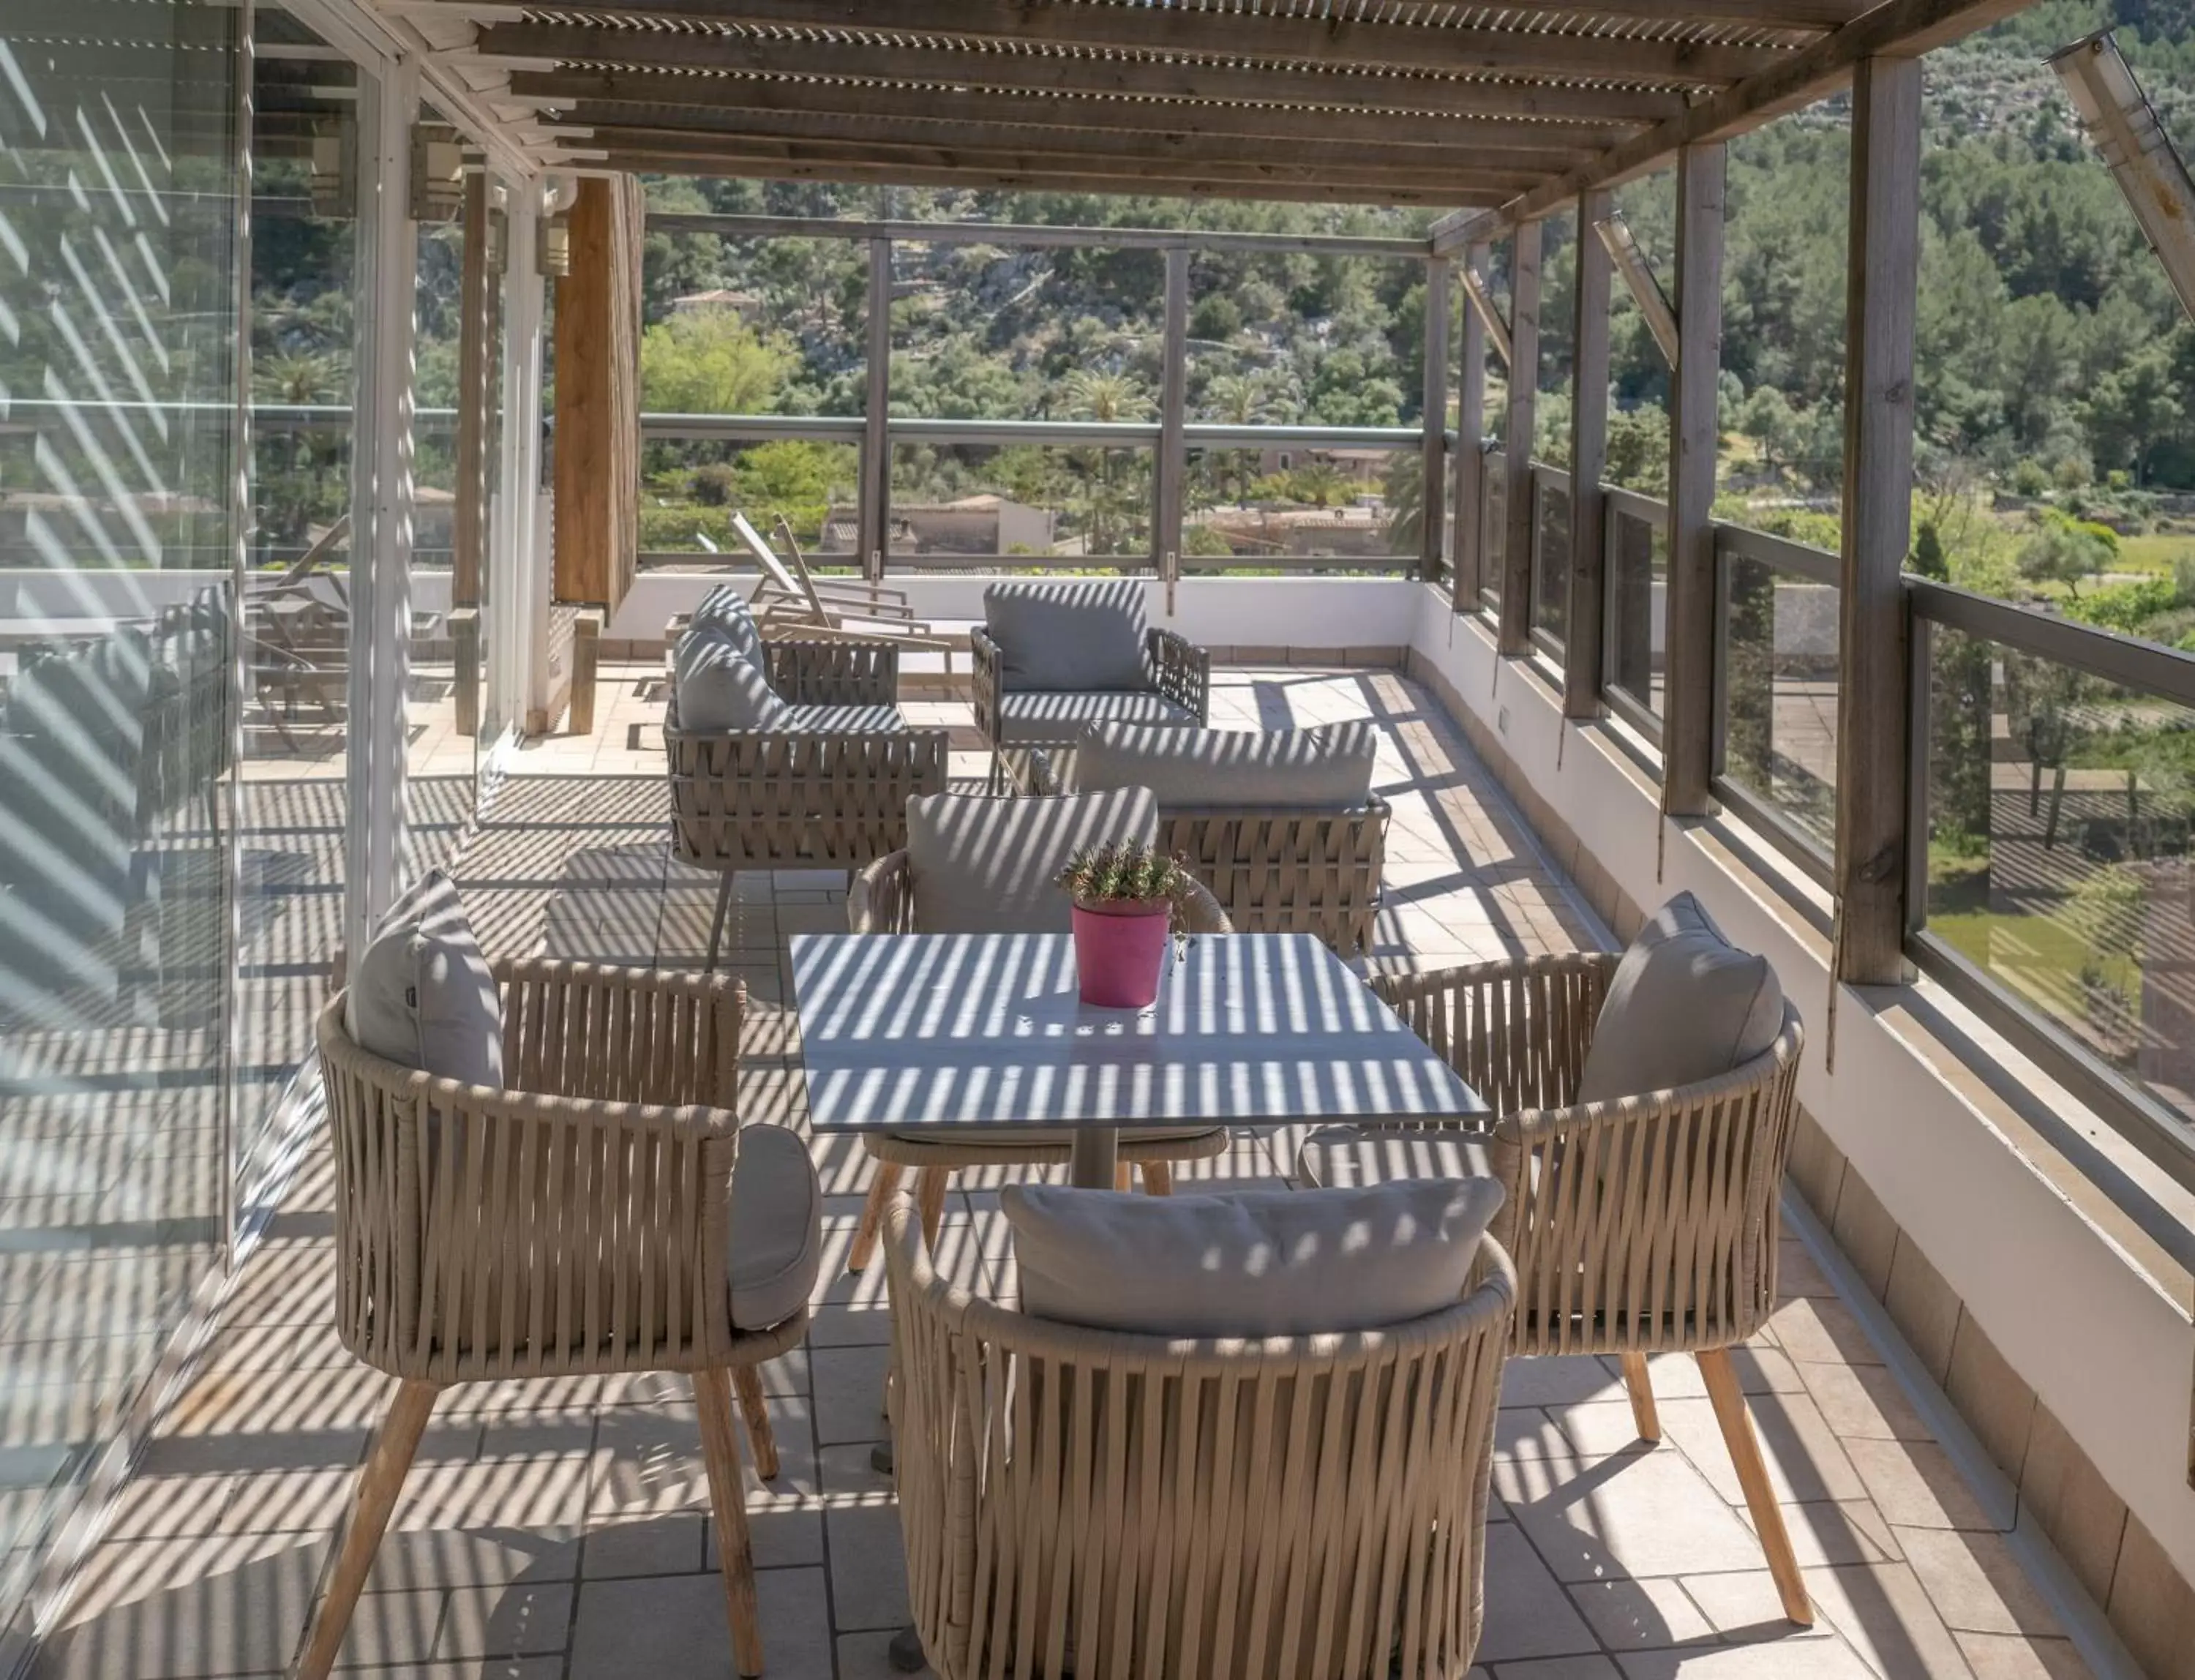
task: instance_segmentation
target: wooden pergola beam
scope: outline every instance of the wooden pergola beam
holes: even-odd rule
[[[1353,203],[1446,208],[1459,205],[1493,206],[1513,194],[1501,188],[1446,189],[1333,181],[1314,186],[1270,180],[1213,178],[1188,174],[1155,177],[1145,171],[1110,175],[985,169],[965,165],[951,168],[832,160],[791,162],[746,155],[607,146],[598,166],[612,170],[792,182],[957,188],[967,190],[1146,194],[1157,197],[1318,204]]]
[[[903,165],[948,175],[1073,175],[1161,185],[1177,178],[1369,190],[1394,186],[1438,195],[1450,188],[1512,193],[1532,177],[1521,170],[1494,169],[1404,167],[1374,161],[1358,168],[1339,159],[1328,162],[1303,160],[1291,149],[1209,157],[1148,158],[1102,150],[1059,151],[1040,143],[1015,147],[775,138],[700,133],[674,129],[628,128],[595,124],[589,144],[612,153],[637,152],[722,161],[735,159],[756,166],[839,164],[889,169]]]
[[[676,114],[677,126],[766,131],[765,124],[786,119],[821,124],[838,118],[1029,127],[1051,132],[1115,137],[1155,136],[1181,142],[1253,140],[1358,145],[1398,151],[1464,149],[1575,153],[1573,165],[1634,134],[1642,124],[1447,116],[1434,118],[1276,106],[1224,106],[1166,100],[983,94],[965,110],[946,106],[937,90],[867,82],[831,83],[637,70],[562,70],[514,73],[510,90],[518,98],[559,101],[576,113],[645,110]]]
[[[625,133],[675,134],[706,144],[813,143],[848,149],[907,148],[958,155],[971,152],[1034,153],[1109,164],[1137,160],[1200,170],[1208,165],[1255,167],[1278,160],[1308,170],[1328,170],[1360,176],[1392,170],[1399,180],[1437,186],[1442,175],[1465,183],[1499,175],[1523,177],[1566,168],[1580,155],[1576,149],[1527,149],[1489,146],[1388,147],[1303,138],[1277,148],[1271,141],[1138,132],[1126,134],[965,120],[942,115],[923,119],[773,113],[700,112],[583,101],[560,120],[601,136]]]
[[[602,0],[585,8],[592,15],[681,20],[758,29],[821,32],[809,43],[823,59],[846,34],[904,41],[902,53],[1000,49],[1195,55],[1346,69],[1409,70],[1443,74],[1609,76],[1698,86],[1725,86],[1765,71],[1795,51],[1800,31],[1780,41],[1740,43],[1541,26],[1526,29],[1420,23],[1336,14],[1248,14],[1231,9],[1108,3],[1026,3],[1026,0],[896,0],[881,9],[868,0]]]
[[[1541,217],[1592,187],[1616,185],[1657,166],[1685,146],[1718,143],[1832,93],[1849,81],[1855,66],[1869,57],[1916,57],[1990,26],[2024,8],[2030,0],[1889,0],[1774,67],[1706,99],[1637,137],[1611,149],[1595,163],[1536,188],[1489,215],[1447,217],[1432,231],[1436,252],[1450,251],[1472,241],[1491,239],[1518,220]]]
[[[1528,81],[1472,81],[1453,77],[1112,56],[997,52],[965,53],[885,45],[613,28],[573,24],[504,22],[482,27],[475,51],[481,58],[581,66],[728,71],[758,76],[866,78],[948,89],[962,113],[976,117],[983,89],[1039,94],[1075,94],[1316,107],[1425,116],[1516,116],[1593,121],[1665,120],[1687,108],[1685,93],[1639,75],[1635,65],[1606,77],[1610,86],[1541,85]]]

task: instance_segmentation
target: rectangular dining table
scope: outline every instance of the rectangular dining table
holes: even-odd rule
[[[1372,1125],[1485,1112],[1487,1106],[1322,943],[1309,934],[1200,937],[1167,961],[1156,1003],[1143,1010],[1104,1009],[1080,1004],[1069,934],[796,935],[790,950],[810,1123],[816,1134],[890,1131],[918,1136],[928,1129],[1055,1128],[1069,1134],[1072,1183],[1112,1188],[1121,1132],[1201,1124],[1264,1127],[1348,1121]]]

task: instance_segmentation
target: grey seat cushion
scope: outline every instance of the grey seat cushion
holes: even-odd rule
[[[1361,1187],[1408,1179],[1497,1178],[1489,1138],[1483,1134],[1450,1129],[1334,1126],[1320,1129],[1304,1140],[1296,1156],[1295,1177],[1311,1187],[1341,1188]]]
[[[1102,722],[1090,726],[1073,755],[1071,789],[1086,793],[1127,785],[1150,788],[1162,810],[1293,809],[1336,811],[1361,809],[1369,799],[1377,751],[1377,736],[1368,720],[1292,730],[1236,730]]]
[[[1195,725],[1195,716],[1158,693],[1148,692],[1092,691],[1078,693],[1032,692],[1003,694],[1000,706],[1000,741],[1006,743],[1040,743],[1076,742],[1092,725],[1109,721],[1159,725]]]
[[[450,876],[435,869],[421,878],[392,906],[352,969],[345,998],[344,1030],[363,1049],[390,1061],[472,1085],[499,1089],[504,1086],[502,1019],[498,989]]]
[[[766,671],[767,664],[759,633],[746,598],[733,586],[721,585],[712,590],[691,616],[688,630],[709,629],[723,636],[750,661]]]
[[[1504,1198],[1501,1186],[1489,1179],[1408,1181],[1363,1189],[1265,1191],[1161,1198],[1037,1186],[1010,1185],[1000,1192],[1001,1208],[1012,1230],[1023,1310],[1034,1316],[1096,1328],[1182,1337],[1269,1337],[1353,1331],[1407,1321],[1452,1305],[1461,1297],[1483,1238]]]
[[[906,729],[905,720],[896,707],[885,706],[827,705],[791,705],[782,727],[791,730],[827,733],[902,732]]]
[[[994,583],[984,592],[985,626],[1000,649],[1002,688],[1010,690],[1057,692],[1139,690],[1149,686],[1144,649],[1147,625],[1143,585],[1132,580]]]
[[[821,1267],[821,1184],[807,1146],[795,1133],[782,1126],[758,1123],[741,1129],[737,1164],[733,1175],[729,1267],[731,1319],[737,1328],[758,1331],[781,1323],[806,1306]]]
[[[948,794],[919,796],[907,800],[907,854],[913,892],[915,927],[921,932],[1066,932],[1071,929],[1071,902],[1054,880],[1076,851],[1106,843],[1156,845],[1158,834],[1157,805],[1147,791],[1136,788],[1088,795],[1005,799]]]
[[[1668,901],[1628,948],[1610,984],[1580,1076],[1576,1100],[1583,1104],[1685,1086],[1726,1073],[1767,1051],[1780,1031],[1784,1006],[1779,982],[1766,958],[1732,948],[1692,893],[1683,892]]]
[[[763,666],[742,651],[737,638],[720,627],[696,626],[682,637],[677,649],[674,667],[674,694],[679,729],[704,734],[740,730],[779,730],[788,727],[791,709],[770,686]]]

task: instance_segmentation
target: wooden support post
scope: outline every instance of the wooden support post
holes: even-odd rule
[[[1167,615],[1172,614],[1184,546],[1188,272],[1189,251],[1184,245],[1166,249],[1161,359],[1161,436],[1155,474],[1155,504],[1152,546],[1156,569],[1165,588]]]
[[[479,734],[481,712],[481,613],[478,606],[463,605],[453,608],[447,617],[447,632],[452,642],[453,717],[453,732],[463,737]]]
[[[638,336],[640,325],[642,205],[638,183],[631,176],[585,178],[568,216],[570,273],[557,282],[556,315],[555,600],[597,604],[615,609],[629,587],[637,563],[639,453]]]
[[[1869,57],[1855,69],[1849,227],[1835,884],[1843,921],[1839,979],[1856,984],[1894,984],[1904,979],[1909,736],[1908,620],[1901,574],[1910,539],[1921,94],[1921,61]]]
[[[1446,447],[1451,303],[1450,263],[1446,258],[1433,258],[1427,265],[1425,295],[1420,507],[1420,576],[1428,582],[1438,582],[1446,550],[1447,506]]]
[[[1460,325],[1460,352],[1459,395],[1458,444],[1454,464],[1455,524],[1453,609],[1459,613],[1476,610],[1481,594],[1483,562],[1485,458],[1483,447],[1485,431],[1485,326],[1475,309],[1466,307]],[[1466,274],[1483,272],[1486,247],[1474,245],[1465,251]]]
[[[579,611],[573,621],[571,684],[568,708],[568,730],[574,736],[587,736],[594,732],[599,661],[599,646],[605,616],[600,609],[591,609]]]
[[[873,585],[881,581],[889,541],[889,491],[890,465],[889,425],[892,245],[889,239],[873,238],[868,242],[869,272],[867,276],[865,427],[861,446],[857,524],[861,573]]]
[[[1520,656],[1529,651],[1533,607],[1534,539],[1538,517],[1532,464],[1538,365],[1541,224],[1528,221],[1516,228],[1512,245],[1507,422],[1505,437],[1505,524],[1499,649],[1504,655]]]
[[[1704,815],[1710,808],[1714,725],[1713,685],[1715,576],[1712,507],[1716,484],[1725,159],[1724,147],[1714,144],[1684,147],[1679,157],[1677,215],[1679,360],[1673,384],[1664,730],[1665,810],[1675,816]]]
[[[1595,222],[1609,214],[1611,195],[1605,188],[1582,193],[1578,199],[1574,327],[1570,568],[1564,673],[1564,715],[1582,720],[1598,716],[1603,672],[1606,554],[1604,477],[1609,394],[1610,263],[1607,249],[1593,231]]]

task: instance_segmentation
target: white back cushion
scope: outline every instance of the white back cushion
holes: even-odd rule
[[[1067,692],[1140,690],[1149,686],[1144,661],[1147,622],[1143,586],[1134,580],[1066,582],[1011,582],[990,585],[984,595],[986,628],[1000,648],[1003,686],[1011,690]]]
[[[1587,1103],[1685,1086],[1730,1071],[1767,1051],[1782,1027],[1783,999],[1777,977],[1765,958],[1731,947],[1696,898],[1687,891],[1670,899],[1648,922],[1628,949],[1611,981],[1580,1077],[1577,1101]]]
[[[1288,730],[1238,730],[1110,723],[1091,725],[1073,755],[1071,774],[1075,792],[1093,792],[1128,785],[1150,788],[1162,811],[1249,809],[1355,810],[1369,799],[1377,749],[1377,736],[1368,720]]]
[[[450,876],[434,869],[415,884],[391,909],[352,969],[345,1002],[345,1030],[360,1047],[386,1059],[471,1085],[504,1087],[503,1030],[498,990]]]
[[[1071,927],[1071,901],[1054,880],[1075,852],[1099,845],[1158,842],[1157,805],[1147,789],[1133,788],[1088,795],[1006,799],[947,794],[913,797],[907,801],[908,854],[918,931],[926,932],[1065,932]]]
[[[732,585],[719,585],[711,592],[692,615],[689,629],[710,628],[725,636],[740,653],[759,667],[767,669],[759,634],[746,598]]]
[[[1162,1198],[1034,1185],[1007,1185],[1000,1197],[1013,1235],[1023,1310],[1035,1317],[1121,1331],[1194,1338],[1285,1336],[1360,1330],[1405,1321],[1451,1306],[1461,1297],[1482,1241],[1504,1197],[1495,1179],[1425,1179],[1359,1189],[1279,1190]]]

